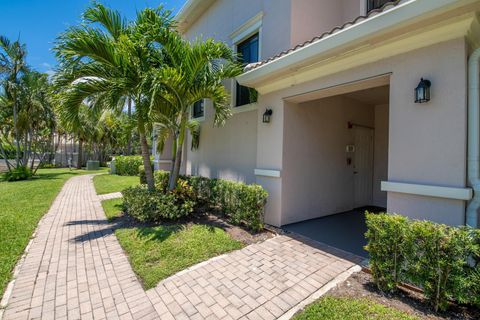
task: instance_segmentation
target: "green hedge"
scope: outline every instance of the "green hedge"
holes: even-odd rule
[[[157,190],[153,191],[149,191],[144,184],[141,186],[131,187],[123,191],[122,190],[124,208],[131,216],[142,222],[161,222],[167,220],[175,220],[187,216],[192,213],[195,205],[195,202],[187,197],[183,197],[175,192],[167,193]]]
[[[187,183],[185,184],[192,188],[194,200],[198,204],[217,208],[223,212],[233,224],[242,224],[254,231],[258,231],[264,228],[263,215],[268,193],[260,186],[255,184],[247,185],[243,183],[230,181],[221,179],[211,179],[203,177],[193,176],[182,176],[179,180]],[[155,171],[155,183],[157,189],[166,192],[168,185],[169,173],[165,171]],[[140,174],[141,183],[146,184],[144,171],[141,167]]]
[[[134,176],[139,175],[139,167],[143,165],[143,160],[142,156],[118,156],[116,157],[115,158],[115,164],[116,174],[122,176]]]
[[[436,311],[445,310],[450,302],[480,306],[480,231],[465,227],[452,227],[427,221],[415,221],[399,215],[381,214],[373,214],[367,213],[367,224],[368,230],[366,234],[368,241],[366,248],[370,255],[370,265],[374,279],[380,289],[386,291],[394,291],[401,282],[415,285],[423,289],[426,297]]]

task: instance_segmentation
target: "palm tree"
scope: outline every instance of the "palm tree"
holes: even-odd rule
[[[182,160],[182,152],[188,129],[192,135],[192,148],[198,147],[200,128],[198,121],[190,119],[190,108],[196,102],[202,99],[208,99],[212,101],[215,112],[214,124],[218,126],[223,125],[231,115],[228,94],[222,81],[239,75],[242,71],[242,66],[238,64],[235,54],[226,44],[209,39],[203,42],[197,41],[192,43],[183,39],[176,33],[168,33],[168,40],[162,39],[164,43],[163,50],[169,64],[160,69],[152,70],[150,84],[152,89],[151,110],[152,119],[158,123],[158,143],[161,152],[166,141],[170,136],[173,141],[173,151],[174,159],[168,189],[173,190],[176,186]]]
[[[13,110],[13,119],[14,135],[16,147],[16,165],[17,169],[21,165],[20,160],[20,138],[17,125],[18,111],[19,106],[18,101],[19,79],[22,74],[28,70],[26,63],[26,47],[18,41],[12,42],[7,38],[3,36],[0,36],[0,75],[2,79],[2,83],[7,99],[10,100]]]
[[[91,108],[98,110],[122,110],[127,100],[132,99],[135,110],[132,116],[135,120],[139,137],[147,182],[149,189],[154,189],[153,171],[151,166],[150,153],[147,141],[147,135],[151,128],[149,114],[151,105],[149,91],[145,89],[144,81],[153,68],[160,68],[163,62],[163,58],[157,45],[150,39],[153,33],[160,39],[162,34],[172,27],[171,13],[162,9],[146,9],[138,13],[136,21],[129,24],[119,13],[95,2],[91,8],[87,9],[83,15],[85,23],[80,26],[70,28],[58,38],[54,49],[61,63],[61,68],[55,79],[56,85],[60,90],[61,117],[68,122],[78,122],[79,108],[82,103],[86,101]]]

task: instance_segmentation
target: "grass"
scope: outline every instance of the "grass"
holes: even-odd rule
[[[123,201],[120,197],[120,199],[113,199],[102,201],[102,206],[106,215],[108,220],[111,222],[113,221],[122,215],[122,207]]]
[[[417,320],[419,319],[403,312],[383,305],[367,299],[360,299],[341,297],[326,296],[318,301],[306,307],[307,308],[292,319],[297,320],[315,320],[319,319],[326,320],[361,320],[365,319],[374,320]]]
[[[193,224],[195,225],[177,225],[150,227],[117,229],[115,233],[121,245],[128,255],[133,269],[142,280],[146,289],[152,288],[160,281],[172,275],[193,265],[218,255],[242,248],[244,244],[231,238],[229,234],[221,229],[215,227]]]
[[[30,238],[40,219],[48,210],[51,204],[67,179],[75,175],[105,172],[107,169],[96,171],[75,170],[63,169],[40,169],[32,180],[13,182],[0,182],[0,283],[0,296],[3,292],[8,282],[10,281],[13,268],[22,254]]]
[[[140,181],[138,176],[122,176],[106,174],[107,175],[101,175],[94,177],[94,183],[97,194],[107,194],[116,192],[120,192],[125,189],[129,187],[139,185]]]

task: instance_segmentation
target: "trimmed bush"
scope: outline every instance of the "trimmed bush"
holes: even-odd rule
[[[366,248],[370,254],[370,262],[374,279],[381,290],[394,291],[400,282],[409,283],[423,288],[425,296],[436,311],[446,309],[451,301],[464,304],[470,304],[480,306],[480,267],[479,263],[480,253],[480,231],[465,227],[452,227],[427,221],[414,221],[397,215],[379,214],[367,214],[367,232],[368,244]]]
[[[20,167],[13,169],[10,171],[4,173],[3,176],[3,180],[11,182],[16,181],[26,180],[31,178],[33,176],[32,172],[28,167],[24,166],[20,166]]]
[[[168,220],[175,220],[187,216],[192,213],[195,205],[194,201],[180,197],[176,192],[166,193],[159,191],[150,191],[144,186],[130,187],[122,192],[124,203],[124,208],[129,215],[142,222],[160,222]]]
[[[399,215],[371,214],[367,213],[367,217],[366,221],[367,227],[367,231],[366,236],[369,241],[365,249],[369,252],[370,258],[370,267],[374,278],[379,289],[383,291],[394,291],[399,283],[406,253],[405,248],[406,232],[408,224],[407,218]]]
[[[178,188],[183,189],[188,188],[189,196],[196,204],[217,208],[224,213],[229,220],[235,224],[241,224],[254,231],[258,231],[264,228],[263,218],[264,210],[268,194],[261,186],[255,184],[249,185],[237,182],[219,179],[212,179],[196,176],[180,176]],[[169,173],[165,171],[155,171],[155,185],[158,190],[165,192],[168,188]],[[140,169],[140,179],[142,184],[146,183],[144,170]]]
[[[134,176],[139,175],[139,167],[143,164],[143,160],[142,156],[119,156],[115,158],[116,175],[127,176]]]

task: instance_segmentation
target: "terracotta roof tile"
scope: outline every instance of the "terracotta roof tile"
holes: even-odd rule
[[[372,10],[366,15],[357,17],[352,21],[347,22],[340,26],[336,26],[331,30],[293,47],[287,50],[281,52],[276,55],[262,61],[254,63],[248,64],[245,68],[245,72],[255,69],[290,53],[321,40],[326,37],[334,34],[351,26],[355,25],[380,13],[382,13],[392,9],[407,0],[396,0],[385,3],[381,8]]]

